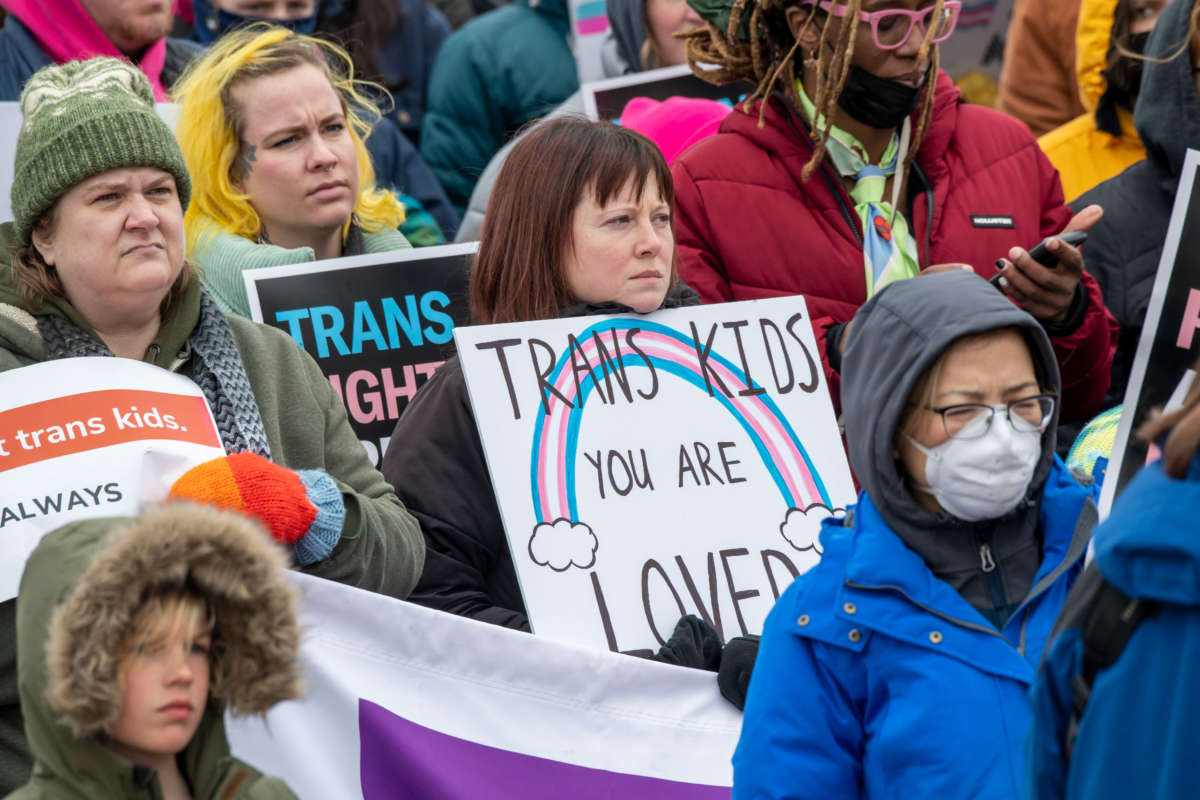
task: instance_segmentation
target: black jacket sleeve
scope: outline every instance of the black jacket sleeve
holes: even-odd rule
[[[1085,267],[1100,285],[1105,303],[1121,327],[1113,360],[1111,384],[1105,400],[1105,409],[1123,402],[1154,283],[1172,209],[1174,189],[1169,193],[1163,190],[1166,181],[1163,171],[1147,160],[1134,165],[1119,175],[1098,185],[1071,204],[1072,210],[1078,211],[1093,203],[1101,205],[1105,211],[1104,217],[1094,226],[1084,247]]]
[[[425,538],[426,554],[422,576],[408,599],[424,606],[520,630],[530,630],[461,366],[454,356],[423,386],[399,419],[383,459],[383,473],[411,513],[419,520]]]

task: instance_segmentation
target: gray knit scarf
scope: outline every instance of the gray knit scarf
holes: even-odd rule
[[[191,354],[178,371],[194,381],[202,391],[213,413],[223,445],[229,453],[249,451],[270,459],[270,450],[260,413],[231,330],[225,317],[206,291],[202,291],[199,322],[189,337]],[[65,318],[56,314],[36,316],[39,332],[44,342],[48,360],[75,357],[115,357],[108,348]]]

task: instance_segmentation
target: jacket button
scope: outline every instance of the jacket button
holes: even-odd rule
[[[843,609],[845,613],[851,615],[855,614],[857,609],[855,604],[851,602],[844,603]]]
[[[941,632],[937,631],[934,631],[929,634],[929,640],[934,644],[940,644],[943,640],[943,636]]]
[[[805,614],[799,617],[797,621],[799,626],[807,626],[810,621],[809,615]]]
[[[862,639],[862,635],[859,629],[856,628],[851,630],[848,635],[849,641],[856,643]]]

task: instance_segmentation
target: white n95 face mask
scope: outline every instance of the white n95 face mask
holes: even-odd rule
[[[987,432],[979,438],[952,438],[933,448],[926,447],[905,434],[914,447],[927,456],[925,469],[928,486],[913,485],[915,489],[932,495],[945,511],[965,521],[976,521],[999,518],[1014,508],[1024,497],[1042,453],[1041,432],[1017,432],[998,410]]]

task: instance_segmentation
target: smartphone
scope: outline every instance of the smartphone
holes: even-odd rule
[[[1047,246],[1049,239],[1056,238],[1071,246],[1078,247],[1084,243],[1088,237],[1087,232],[1076,231],[1059,234],[1046,238],[1029,251],[1030,256],[1037,262],[1046,268],[1053,269],[1057,267],[1059,262],[1059,256],[1051,251]],[[1001,275],[997,273],[988,280],[997,287]]]

